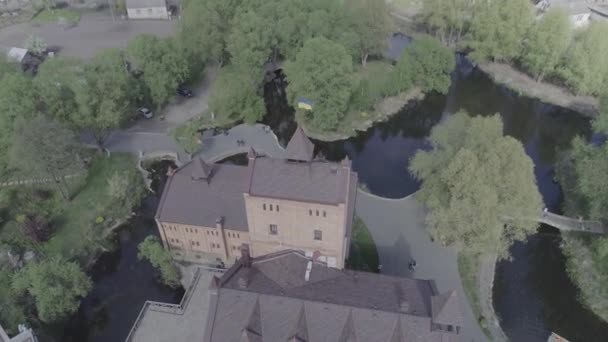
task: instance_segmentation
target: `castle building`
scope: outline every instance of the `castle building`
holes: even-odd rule
[[[300,250],[311,257],[314,253],[330,267],[343,268],[349,249],[356,197],[357,175],[352,171],[351,162],[347,159],[339,163],[314,160],[314,144],[306,137],[301,128],[298,128],[286,147],[286,158],[275,158],[257,155],[256,151],[249,149],[247,166],[209,163],[198,157],[179,168],[168,178],[155,217],[163,243],[171,251],[174,258],[191,262],[232,264],[241,255],[240,248],[245,245],[253,257],[287,249]]]

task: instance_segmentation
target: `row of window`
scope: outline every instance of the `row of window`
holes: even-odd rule
[[[200,246],[200,242],[198,241],[191,241],[191,245],[194,246]]]
[[[227,235],[229,237],[236,238],[240,238],[240,234],[236,233],[232,233],[228,232]]]
[[[262,206],[262,208],[265,212],[268,208],[269,211],[277,210],[275,211],[279,212],[279,205],[268,204],[268,207],[266,203],[265,203]],[[323,217],[327,217],[327,214],[325,210],[321,211]],[[319,210],[315,210],[316,215],[317,217],[320,216],[320,212]],[[309,215],[312,216],[313,216],[313,210],[311,209],[309,209]]]
[[[269,204],[268,207],[269,211],[273,211],[273,207],[278,213],[280,210],[279,206],[278,204],[273,206],[273,204]],[[265,211],[267,210],[267,206],[265,202],[262,206],[263,210]]]
[[[269,227],[269,234],[272,235],[278,235],[278,226],[275,224],[270,224]],[[322,240],[322,231],[320,230],[314,230],[313,232],[313,236],[314,240]]]
[[[322,216],[325,217],[327,216],[326,213],[327,212],[323,210],[322,212]],[[311,208],[309,211],[309,215],[312,216],[313,216],[313,211]],[[317,218],[320,214],[319,210],[315,210]]]
[[[185,231],[189,233],[194,233],[198,234],[199,230],[192,228],[185,228]],[[240,234],[236,233],[232,233],[228,232],[227,235],[229,237],[236,238],[240,238]],[[207,230],[206,233],[208,235],[218,236],[220,232],[216,231],[211,231]],[[178,231],[177,227],[168,225],[166,227],[167,231],[168,230]]]

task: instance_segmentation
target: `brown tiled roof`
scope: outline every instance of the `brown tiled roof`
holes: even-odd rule
[[[253,170],[250,189],[250,194],[254,196],[266,197],[309,202],[332,204],[345,203],[348,187],[350,168],[341,167],[339,164],[319,161],[305,163],[293,162],[281,159],[263,158],[257,158]]]
[[[292,137],[288,143],[286,150],[287,154],[287,159],[293,160],[304,161],[312,161],[314,154],[314,145],[306,135],[299,125]]]
[[[248,167],[224,164],[216,164],[211,167],[196,158],[194,160],[178,169],[167,181],[157,212],[156,216],[159,221],[164,222],[209,227],[215,227],[218,218],[223,217],[224,227],[235,230],[248,231],[247,221],[243,195],[247,191],[249,179],[249,171]],[[197,175],[202,175],[206,172],[212,176],[207,179],[198,179]]]
[[[431,314],[431,298],[435,294],[433,281],[391,277],[377,274],[334,269],[312,261],[300,252],[292,251],[284,251],[254,259],[250,267],[244,267],[239,261],[220,280],[220,288],[213,294],[207,323],[206,342],[225,341],[238,341],[250,325],[251,313],[259,308],[261,320],[261,338],[266,342],[290,341],[296,336],[302,341],[316,342],[361,341],[371,342],[423,341],[455,341],[457,336],[456,330],[451,331],[436,329]],[[306,267],[310,261],[312,265],[309,281],[305,280]]]

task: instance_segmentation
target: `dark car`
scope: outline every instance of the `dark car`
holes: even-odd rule
[[[188,89],[183,87],[179,87],[178,89],[177,87],[177,94],[181,96],[189,98],[194,96],[192,91]]]

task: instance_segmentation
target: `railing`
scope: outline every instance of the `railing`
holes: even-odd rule
[[[198,266],[193,276],[193,278],[190,284],[186,290],[179,304],[175,304],[152,301],[149,300],[144,303],[125,341],[126,342],[132,342],[135,332],[139,326],[147,310],[159,312],[176,315],[183,315],[191,298],[195,288],[200,280],[201,270],[202,269],[212,272],[221,273],[225,273],[224,269],[210,267]]]

